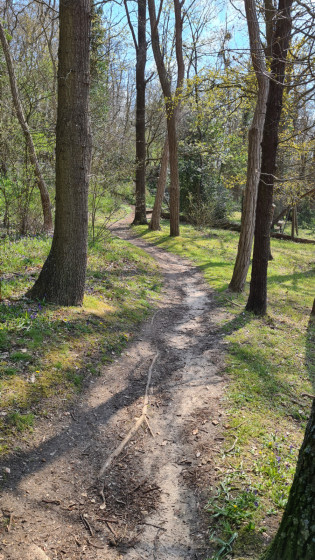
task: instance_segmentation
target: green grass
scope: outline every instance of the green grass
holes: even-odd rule
[[[1,240],[2,302],[0,306],[0,454],[11,451],[15,435],[31,428],[37,417],[51,410],[67,405],[78,391],[83,391],[87,377],[100,375],[103,365],[112,362],[127,344],[136,327],[148,314],[159,296],[161,278],[153,259],[132,245],[122,240],[109,238],[90,247],[88,261],[86,291],[83,306],[67,308],[27,300],[23,296],[34,281],[49,250],[51,239],[31,237],[13,241]]]
[[[233,550],[236,555],[258,558],[266,544],[267,536],[274,533],[286,502],[312,400],[302,394],[315,392],[315,359],[314,326],[310,323],[309,315],[315,293],[314,268],[314,246],[272,239],[272,252],[274,260],[269,263],[268,280],[268,315],[260,319],[244,311],[248,293],[248,282],[244,294],[236,295],[226,291],[232,274],[238,241],[238,233],[220,230],[197,231],[189,225],[181,226],[181,237],[169,238],[168,226],[164,221],[160,232],[152,232],[142,226],[135,228],[138,234],[148,241],[191,260],[203,273],[210,286],[215,289],[217,304],[229,313],[218,328],[227,342],[226,368],[230,381],[225,397],[226,422],[223,428],[224,448],[217,465],[221,484],[211,492],[209,503],[211,537],[217,552],[212,558],[224,558]]]

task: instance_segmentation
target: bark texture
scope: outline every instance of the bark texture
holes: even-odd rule
[[[288,502],[277,534],[271,546],[263,556],[263,560],[313,560],[315,557],[315,401],[313,401],[311,415],[306,430],[303,443],[300,452],[295,475],[289,496]]]
[[[136,88],[137,92],[136,101],[136,189],[135,193],[136,197],[134,224],[147,224],[146,211],[146,163],[145,110],[146,86],[145,73],[147,48],[146,37],[146,0],[138,0],[138,40],[135,44],[136,50]],[[126,10],[128,5],[125,0]]]
[[[315,316],[315,299],[314,297],[313,305],[311,313],[312,316]]]
[[[178,0],[174,0],[175,24],[175,45],[177,65],[177,86],[174,97],[172,94],[170,77],[166,69],[161,50],[160,45],[158,29],[158,20],[156,16],[155,4],[155,0],[148,0],[151,30],[151,34],[152,48],[165,101],[166,112],[169,150],[170,180],[170,236],[179,236],[179,206],[180,200],[179,191],[178,154],[176,123],[176,107],[178,104],[182,89],[184,76],[184,64],[182,50],[182,29],[183,23],[181,11],[183,3]]]
[[[277,20],[272,47],[272,57],[270,82],[262,144],[262,159],[260,179],[258,189],[256,216],[254,248],[249,299],[246,306],[246,310],[251,311],[258,315],[265,315],[267,308],[267,273],[270,250],[270,230],[273,213],[273,188],[276,169],[276,158],[278,143],[278,135],[279,123],[282,109],[283,87],[285,72],[287,51],[289,46],[292,26],[291,15],[292,0],[279,0],[279,5],[277,13]]]
[[[238,250],[232,278],[228,288],[234,292],[239,292],[243,291],[249,267],[254,235],[258,187],[261,163],[261,144],[266,112],[266,106],[269,88],[269,80],[266,69],[265,57],[262,45],[261,46],[259,25],[254,0],[245,0],[245,7],[250,43],[250,47],[253,66],[255,71],[258,84],[258,92],[256,105],[253,120],[248,135],[248,146],[247,179],[243,203],[240,238],[239,239]]]
[[[90,166],[91,140],[89,124],[89,109],[88,104],[90,72],[89,64],[90,0],[60,0],[60,32],[58,58],[58,100],[56,142],[56,205],[55,228],[51,250],[37,281],[28,294],[32,298],[44,299],[62,305],[80,305],[83,299],[85,283],[87,252],[88,209],[87,203],[88,195],[88,175]]]
[[[153,209],[151,219],[149,224],[149,228],[153,231],[158,231],[160,228],[160,220],[163,200],[165,192],[166,183],[167,177],[167,173],[169,157],[168,148],[168,137],[166,136],[163,148],[162,156],[161,160],[159,177],[157,185],[157,189]]]
[[[53,229],[53,224],[50,199],[46,184],[43,178],[37,156],[32,136],[25,117],[19,93],[12,59],[9,47],[3,27],[0,20],[0,39],[5,57],[9,78],[12,97],[16,113],[25,138],[28,149],[30,160],[34,168],[34,171],[40,193],[44,222],[43,228],[46,233]]]

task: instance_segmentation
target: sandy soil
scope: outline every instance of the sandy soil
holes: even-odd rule
[[[0,560],[119,560],[206,560],[209,556],[207,517],[204,511],[210,487],[216,484],[216,457],[222,442],[224,376],[224,344],[219,335],[219,325],[222,315],[198,270],[182,259],[133,237],[126,220],[115,225],[115,232],[149,252],[158,262],[164,277],[163,297],[155,314],[139,330],[133,341],[114,363],[104,368],[103,375],[90,383],[71,410],[41,421],[30,440],[21,444],[21,450],[0,467],[8,476],[1,493],[0,522]],[[149,426],[144,424],[105,473],[100,484],[98,473],[107,458],[120,443],[141,414],[149,369],[155,355],[157,358],[152,369],[152,381],[149,392]],[[99,492],[103,486],[106,505],[104,509]]]

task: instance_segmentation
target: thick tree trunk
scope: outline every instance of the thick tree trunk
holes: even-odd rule
[[[145,125],[145,97],[146,87],[145,72],[147,47],[146,40],[146,0],[138,0],[138,42],[137,46],[136,81],[137,96],[136,101],[136,193],[135,216],[133,224],[147,224],[146,211],[146,148]]]
[[[162,156],[161,160],[159,177],[157,185],[157,189],[150,223],[149,228],[153,231],[158,231],[160,228],[160,220],[163,200],[165,192],[166,183],[167,177],[167,173],[169,157],[168,150],[168,137],[166,136],[163,148]]]
[[[19,94],[13,63],[9,47],[3,27],[0,20],[0,39],[5,57],[8,71],[13,101],[17,116],[27,143],[30,160],[34,168],[34,171],[40,193],[42,209],[43,210],[44,224],[43,228],[46,233],[53,229],[51,206],[49,195],[46,185],[41,172],[32,136],[29,127],[25,118],[23,109]]]
[[[278,130],[282,107],[283,87],[284,82],[287,51],[289,46],[292,24],[290,16],[292,0],[279,0],[277,20],[272,49],[273,56],[271,66],[271,74],[265,121],[262,144],[262,159],[261,172],[258,191],[253,259],[249,299],[246,306],[246,310],[262,315],[266,313],[267,307],[267,273],[270,250],[270,232],[273,210],[273,188],[276,169],[276,158],[278,143]]]
[[[255,71],[258,84],[258,93],[255,111],[251,127],[248,134],[248,149],[247,178],[242,211],[241,230],[238,247],[237,255],[232,278],[228,288],[234,292],[239,292],[243,291],[249,267],[254,235],[257,198],[258,186],[260,174],[261,158],[261,144],[266,111],[266,106],[269,88],[269,79],[267,75],[264,54],[260,39],[260,33],[255,4],[255,0],[245,0],[245,6],[250,42],[252,60]]]
[[[315,299],[314,297],[313,305],[311,313],[312,316],[315,316]]]
[[[315,556],[315,482],[315,401],[313,401],[311,415],[306,430],[303,443],[300,452],[295,475],[289,496],[288,502],[279,528],[276,536],[271,546],[263,556],[263,560],[314,560]]]
[[[55,228],[51,250],[38,279],[27,295],[32,298],[44,299],[62,305],[81,305],[84,293],[87,255],[88,209],[87,205],[88,193],[88,177],[90,165],[91,143],[89,124],[89,108],[88,104],[90,75],[89,70],[90,4],[90,0],[60,0],[60,32],[59,45],[57,133],[56,140],[56,205]]]

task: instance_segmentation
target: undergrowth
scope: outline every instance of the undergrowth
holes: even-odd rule
[[[225,395],[225,420],[221,428],[224,439],[223,450],[216,463],[217,485],[211,490],[208,507],[211,540],[215,550],[212,559],[244,557],[258,559],[275,533],[285,505],[294,474],[297,458],[312,400],[304,394],[315,392],[315,359],[314,328],[309,319],[314,294],[314,246],[271,239],[273,259],[269,264],[268,277],[268,315],[261,319],[244,311],[248,293],[249,281],[243,294],[235,295],[227,291],[232,274],[238,242],[238,234],[230,231],[218,230],[197,231],[189,225],[181,225],[181,236],[174,238],[169,237],[168,226],[164,221],[160,232],[152,232],[142,225],[136,228],[137,233],[148,241],[191,260],[203,273],[207,281],[214,290],[218,306],[226,312],[218,331],[226,341],[226,371],[229,375],[230,382]]]
[[[107,238],[105,242],[96,243],[89,249],[86,290],[83,306],[79,308],[54,306],[45,302],[32,302],[23,296],[33,283],[49,250],[51,239],[42,237],[31,237],[18,240],[1,240],[1,283],[3,300],[0,305],[0,454],[9,453],[17,436],[24,437],[33,427],[38,417],[51,415],[55,410],[66,406],[85,385],[87,379],[100,374],[104,364],[115,360],[132,335],[136,325],[146,317],[159,294],[161,279],[153,259],[132,245],[117,238]]]

